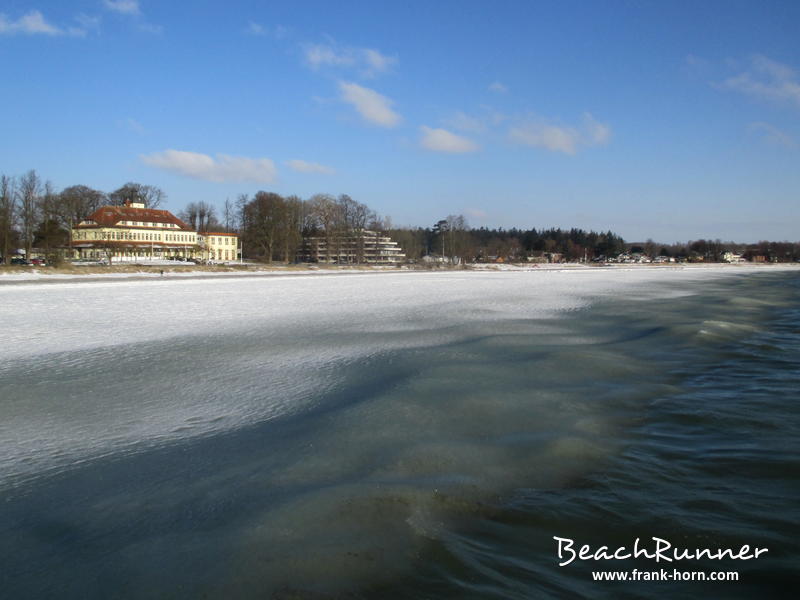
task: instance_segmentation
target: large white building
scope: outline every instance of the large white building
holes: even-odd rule
[[[397,243],[387,236],[383,236],[373,231],[364,230],[346,235],[339,235],[312,237],[305,239],[299,257],[303,262],[311,262],[335,264],[383,264],[388,265],[399,264],[405,260],[405,255]]]
[[[238,235],[230,233],[205,232],[199,233],[168,211],[145,208],[144,204],[127,202],[124,206],[102,206],[72,229],[70,242],[74,257],[82,259],[103,259],[124,261],[135,261],[141,259],[170,259],[179,258],[196,260],[225,261],[236,260],[239,256]]]

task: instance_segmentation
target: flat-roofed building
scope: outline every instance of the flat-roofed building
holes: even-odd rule
[[[388,265],[399,264],[405,260],[405,255],[399,245],[388,236],[383,236],[376,232],[366,230],[343,235],[320,236],[305,238],[299,257],[303,262],[311,262],[335,264],[381,264]]]

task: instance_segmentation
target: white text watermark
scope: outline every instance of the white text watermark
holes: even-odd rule
[[[637,537],[631,546],[612,547],[604,545],[594,548],[587,544],[576,547],[574,539],[552,536],[557,543],[557,551],[560,567],[567,566],[576,560],[589,561],[639,559],[646,559],[653,560],[657,563],[687,560],[721,560],[725,559],[746,561],[759,558],[762,554],[769,552],[767,548],[752,547],[746,544],[736,548],[682,548],[674,546],[666,540],[655,536],[651,537],[652,544],[644,543]]]

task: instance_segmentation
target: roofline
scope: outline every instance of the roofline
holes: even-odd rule
[[[140,226],[122,225],[118,224],[110,225],[102,225],[98,224],[90,225],[85,225],[81,224],[73,227],[73,229],[144,229],[171,232],[180,231],[185,232],[198,233],[190,227],[185,229],[181,227],[173,228],[162,227]]]

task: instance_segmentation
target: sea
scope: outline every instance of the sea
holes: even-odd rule
[[[651,276],[637,286],[616,285],[613,274],[601,295],[576,283],[570,301],[539,312],[528,290],[592,275],[524,273],[458,274],[425,280],[412,274],[352,276],[348,294],[337,297],[335,276],[314,291],[313,319],[305,320],[301,296],[270,318],[271,293],[255,286],[239,317],[264,312],[238,327],[212,328],[214,310],[199,314],[191,331],[141,337],[139,319],[181,306],[158,295],[183,282],[75,284],[65,291],[46,285],[0,288],[5,305],[54,293],[58,299],[37,307],[38,325],[5,325],[20,351],[3,354],[0,376],[0,597],[9,599],[466,598],[797,598],[800,559],[800,270],[730,270],[721,275]],[[82,329],[61,330],[59,317],[81,293],[88,299],[99,285],[111,311],[117,291],[138,304],[112,337],[93,314],[83,314]],[[598,548],[655,547],[654,537],[682,549],[768,549],[754,559],[591,558]],[[217,280],[190,288],[196,307],[232,301],[223,292],[246,284]],[[663,569],[679,580],[597,581],[597,572],[661,573]],[[19,336],[29,329],[40,345],[48,326],[58,339],[47,352],[26,353]],[[557,538],[592,549],[564,565]],[[340,317],[348,300],[364,306],[365,320]],[[412,311],[388,299],[425,295]],[[699,581],[718,572],[735,573],[736,581]],[[380,323],[369,321],[371,296],[380,307]],[[479,300],[459,292],[474,284],[482,290]],[[75,336],[99,342],[69,345]],[[285,289],[314,285],[290,280]]]

